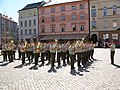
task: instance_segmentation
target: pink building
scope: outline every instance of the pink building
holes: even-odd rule
[[[56,2],[52,3],[54,2],[49,2],[49,3],[44,5],[43,7],[39,7],[39,34],[41,38],[41,40],[59,39],[77,39],[86,38],[89,32],[89,28],[88,24],[89,26],[88,9],[88,0],[79,1],[77,0],[72,1],[74,0],[71,1],[73,2],[64,2],[60,3]]]

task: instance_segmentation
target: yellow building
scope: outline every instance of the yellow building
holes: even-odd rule
[[[105,41],[108,40],[106,41],[110,40],[109,41],[113,40],[120,41],[120,29],[119,31],[120,25],[120,0],[90,0],[90,25],[91,23],[90,28],[91,32],[90,33],[92,39],[99,41]]]

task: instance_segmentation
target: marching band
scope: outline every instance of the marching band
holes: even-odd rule
[[[45,64],[45,60],[48,60],[48,64],[47,65],[51,64],[51,68],[54,68],[56,61],[58,64],[58,66],[60,66],[62,61],[63,66],[69,64],[67,65],[71,65],[71,69],[72,71],[75,67],[74,68],[74,63],[77,62],[77,66],[79,67],[83,66],[88,63],[92,61],[90,60],[94,60],[93,56],[94,52],[94,49],[95,45],[92,41],[90,42],[82,40],[70,41],[66,42],[60,42],[60,41],[55,39],[49,42],[40,42],[36,41],[34,42],[26,41],[18,44],[17,46],[15,45],[13,40],[9,41],[6,43],[4,42],[2,46],[3,57],[3,61],[7,61],[7,57],[8,55],[9,62],[14,62],[12,61],[16,58],[13,54],[15,53],[15,47],[17,47],[18,51],[19,59],[22,59],[22,63],[24,66],[26,59],[25,61],[26,57],[29,61],[29,63],[32,63],[34,59],[35,66],[36,65],[38,65],[39,57],[41,57],[41,65],[43,66]]]

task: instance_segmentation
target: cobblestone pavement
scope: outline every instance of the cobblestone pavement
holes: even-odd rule
[[[120,49],[116,49],[115,58],[115,64],[117,65],[111,65],[110,62],[110,49],[104,49],[96,48],[95,51],[94,58],[98,59],[92,63],[86,70],[84,69],[79,71],[75,62],[76,71],[74,74],[70,74],[70,66],[68,65],[65,67],[62,66],[62,68],[56,69],[56,72],[48,72],[49,68],[50,70],[50,65],[47,66],[47,65],[40,67],[38,65],[38,68],[33,68],[34,64],[28,64],[24,66],[21,65],[21,60],[14,60],[14,62],[10,63],[6,62],[2,62],[2,56],[0,56],[0,90],[120,90]],[[25,62],[28,63],[28,61]],[[40,61],[39,64],[41,63]],[[16,55],[17,57],[17,54]],[[57,66],[57,63],[56,64]]]

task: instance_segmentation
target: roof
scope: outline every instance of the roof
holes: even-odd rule
[[[23,9],[19,10],[20,11],[30,9],[36,8],[40,6],[42,6],[47,3],[45,1],[41,1],[41,2],[34,3],[26,5]]]
[[[83,1],[81,0],[51,0],[53,1],[46,3],[48,4],[42,5],[45,6],[49,6],[59,4],[65,3],[78,1]]]

